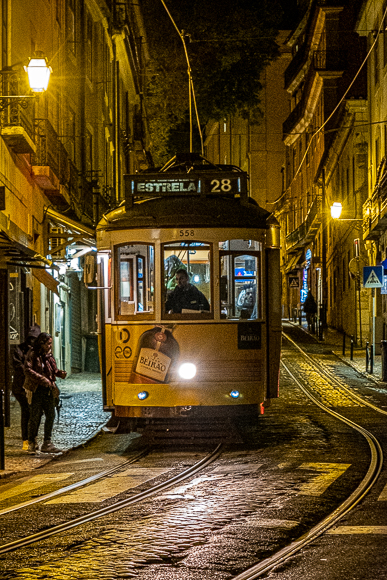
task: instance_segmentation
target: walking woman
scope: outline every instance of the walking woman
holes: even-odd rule
[[[52,344],[52,338],[50,334],[42,332],[37,338],[32,348],[27,355],[24,368],[25,376],[24,390],[26,390],[27,398],[30,404],[30,417],[28,427],[28,449],[29,453],[34,453],[39,450],[36,440],[38,433],[42,415],[45,414],[44,435],[44,441],[40,452],[47,453],[59,453],[61,450],[55,447],[51,441],[52,432],[55,416],[55,410],[56,404],[59,398],[59,390],[55,382],[56,377],[65,378],[67,374],[66,372],[58,369],[51,350]]]

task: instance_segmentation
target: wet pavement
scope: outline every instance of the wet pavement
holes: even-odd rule
[[[111,416],[102,410],[102,394],[101,375],[97,373],[80,373],[72,375],[64,380],[57,379],[63,403],[60,415],[60,421],[55,420],[52,440],[54,444],[65,452],[71,449],[84,444],[99,432]],[[43,454],[30,455],[22,451],[22,442],[20,432],[20,406],[11,394],[11,427],[5,429],[5,470],[0,470],[0,478],[40,467],[52,459],[53,455]],[[330,327],[324,330],[323,341],[318,341],[316,334],[311,336],[315,341],[325,343],[342,360],[354,368],[370,381],[377,383],[382,389],[387,388],[387,383],[382,383],[382,362],[380,354],[376,355],[371,374],[369,364],[367,372],[365,341],[363,347],[354,347],[351,359],[350,338],[346,337],[344,350],[343,334]],[[38,440],[41,445],[43,439],[43,429],[41,425]],[[308,334],[306,322],[302,321],[301,328]],[[300,325],[286,320],[286,322],[298,327]]]
[[[330,513],[356,487],[368,468],[369,458],[368,445],[359,432],[341,424],[318,408],[296,386],[286,370],[281,372],[281,396],[260,419],[259,429],[249,431],[248,448],[236,444],[225,451],[219,461],[191,480],[169,489],[160,496],[55,536],[42,543],[2,557],[0,567],[4,572],[3,578],[26,580],[49,578],[55,579],[116,580],[120,578],[138,578],[142,580],[230,580],[237,573],[260,561],[309,530],[318,520]],[[47,527],[51,521],[58,525],[64,518],[73,519],[90,506],[94,509],[97,502],[112,502],[138,492],[139,488],[120,483],[141,470],[154,470],[163,478],[172,455],[176,463],[175,450],[169,454],[155,452],[144,458],[126,473],[116,474],[102,490],[111,497],[97,497],[95,487],[72,495],[72,500],[56,500],[32,507],[28,513],[8,514],[3,521],[1,535],[10,539],[23,535],[25,530],[38,531],[39,526]],[[68,416],[63,425],[68,446],[73,444],[74,432],[89,428],[91,414],[82,417],[80,408],[91,398],[94,405],[101,395],[96,381],[94,392],[80,376],[77,390],[70,391],[71,380],[61,385]],[[348,578],[359,580],[370,576],[351,573],[341,574],[342,561],[337,562],[337,572],[326,564],[347,548],[346,535],[323,538],[328,550],[319,552],[319,573],[313,574],[315,562],[310,558],[308,569],[297,575],[288,563],[278,576],[275,570],[269,574],[280,578]],[[91,468],[90,459],[105,461],[118,458],[106,448],[118,435],[101,434],[87,447],[40,470],[50,476],[77,471],[76,478],[81,478],[77,465],[85,472]],[[332,350],[342,357],[340,336],[330,332],[330,344],[321,345],[305,333],[311,353],[320,350],[324,361],[338,372],[344,365],[325,351]],[[344,412],[364,418],[367,412],[356,402],[349,405],[334,399],[331,406],[339,405]],[[192,462],[196,452],[178,456],[179,469]],[[361,519],[362,510],[356,510],[357,525],[382,524],[379,520]],[[52,438],[58,446],[61,435],[58,427]],[[362,357],[359,350],[358,360],[344,362],[359,364],[361,372]],[[350,367],[345,366],[343,374],[355,375]],[[294,332],[293,339],[301,343],[300,332]],[[381,578],[382,561],[374,577]],[[284,344],[284,358],[291,358]],[[336,547],[337,538],[342,538],[341,548]],[[5,493],[12,487],[4,482]],[[321,474],[327,485],[321,487]],[[372,539],[376,547],[379,535]],[[383,549],[381,535],[378,548]],[[381,515],[380,504],[375,507]]]
[[[61,393],[62,404],[59,421],[57,415],[55,420],[52,438],[53,444],[64,452],[82,445],[94,437],[108,421],[110,414],[103,411],[102,406],[102,394],[101,375],[97,373],[80,373],[71,375],[64,380],[58,379],[57,383]],[[53,455],[41,453],[30,455],[22,450],[22,442],[20,424],[20,406],[11,394],[10,408],[11,420],[11,426],[5,429],[5,469],[0,471],[0,478],[8,477],[13,474],[38,468],[52,460]],[[39,446],[43,441],[43,436],[44,416],[43,416],[38,438]]]
[[[370,360],[367,367],[366,348],[364,340],[362,346],[354,345],[351,357],[351,342],[350,337],[346,336],[344,342],[344,337],[342,333],[332,328],[325,328],[323,331],[323,340],[319,341],[316,334],[308,333],[306,321],[302,320],[301,328],[318,342],[325,344],[331,348],[334,353],[344,362],[354,368],[359,372],[364,375],[367,379],[376,383],[381,383],[381,386],[385,385],[387,390],[387,383],[382,383],[382,359],[381,354],[376,354],[374,358],[372,373]],[[300,325],[287,320],[283,321],[293,325],[299,327]]]

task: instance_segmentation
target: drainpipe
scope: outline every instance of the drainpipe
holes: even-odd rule
[[[113,71],[112,70],[113,77],[112,81],[113,95],[113,101],[112,105],[113,111],[113,119],[112,128],[114,149],[112,173],[113,181],[112,204],[113,209],[117,205],[119,194],[117,186],[117,74],[116,51],[116,46],[113,42],[113,65],[112,63]]]
[[[326,206],[325,173],[325,167],[322,170],[322,273],[322,299],[321,303],[322,313],[322,325],[326,327],[327,312],[328,294],[327,271],[327,230],[328,224]]]

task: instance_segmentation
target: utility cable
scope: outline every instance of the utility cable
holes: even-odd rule
[[[184,30],[180,31],[177,26],[175,22],[164,1],[165,0],[161,0],[161,1],[181,40],[183,44],[185,56],[186,58],[188,69],[187,71],[189,79],[189,105],[190,127],[190,151],[191,153],[193,148],[192,127],[192,110],[191,97],[192,97],[195,109],[197,123],[201,141],[201,147],[202,155],[204,154],[203,137],[201,128],[199,118],[193,81],[192,76],[192,69],[191,69],[189,57],[186,45],[185,38],[186,35]]]

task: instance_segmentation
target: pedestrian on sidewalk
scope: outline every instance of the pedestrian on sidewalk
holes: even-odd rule
[[[303,309],[305,313],[308,327],[308,331],[314,333],[315,331],[315,318],[317,311],[317,305],[311,291],[309,289],[307,296],[303,305]]]
[[[30,404],[30,415],[28,427],[28,452],[33,453],[39,450],[36,440],[38,434],[40,423],[43,413],[45,414],[44,435],[44,440],[41,450],[44,453],[59,453],[61,450],[55,447],[51,440],[52,433],[55,416],[55,409],[59,399],[59,390],[55,382],[57,376],[63,379],[67,376],[66,372],[58,369],[51,350],[52,346],[52,338],[50,334],[42,332],[37,338],[32,348],[27,354],[24,367],[25,377],[24,389],[26,390],[27,398]]]
[[[41,330],[39,325],[34,325],[29,328],[26,340],[15,348],[13,355],[13,365],[14,373],[12,387],[12,393],[20,405],[21,411],[21,418],[22,450],[24,451],[28,451],[28,424],[30,412],[25,390],[24,391],[23,385],[25,380],[24,367],[25,359],[28,352],[33,345]]]

